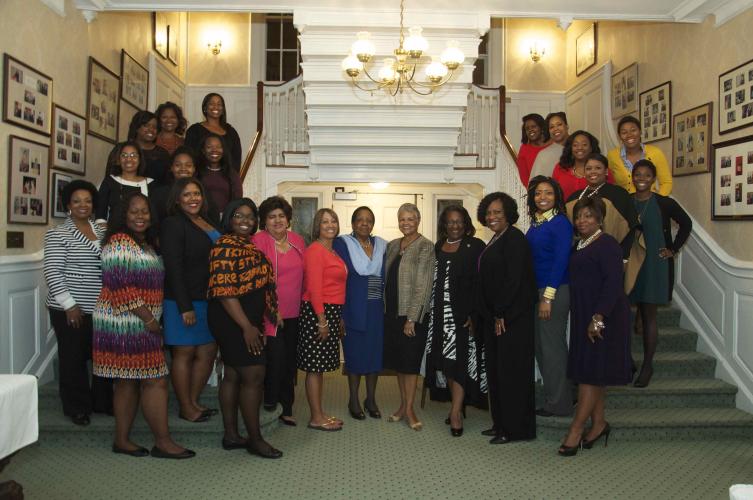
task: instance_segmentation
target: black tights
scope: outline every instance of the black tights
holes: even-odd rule
[[[657,304],[639,303],[638,306],[639,315],[642,327],[643,348],[644,356],[643,363],[638,380],[647,384],[653,374],[653,358],[657,348],[658,338],[657,315]]]
[[[349,407],[351,410],[356,412],[360,411],[359,394],[361,374],[348,374],[349,392]],[[378,373],[365,374],[366,384],[366,391],[367,395],[366,400],[366,404],[367,408],[373,411],[378,409],[376,404],[375,397],[376,387],[378,379]]]
[[[239,407],[248,435],[247,446],[256,450],[264,451],[271,447],[261,436],[260,428],[259,411],[263,397],[263,386],[265,374],[265,365],[256,365],[240,367],[232,367],[225,365],[224,375],[220,384],[219,393],[220,404],[223,417],[224,433],[224,439],[234,442],[244,441],[238,431],[238,411]]]

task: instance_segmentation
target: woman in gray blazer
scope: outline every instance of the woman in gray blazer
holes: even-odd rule
[[[391,422],[398,422],[405,417],[410,428],[417,431],[422,429],[422,424],[415,414],[413,406],[417,384],[417,379],[426,342],[427,332],[425,321],[429,307],[435,256],[433,243],[418,233],[418,227],[420,223],[420,212],[414,204],[405,203],[398,210],[398,226],[404,236],[389,242],[386,253],[384,356],[384,367],[397,372],[401,401],[400,408],[387,419]]]

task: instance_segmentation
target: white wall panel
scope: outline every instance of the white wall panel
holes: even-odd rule
[[[505,110],[505,118],[506,134],[512,144],[517,150],[521,143],[522,117],[531,113],[537,113],[545,118],[550,112],[565,111],[565,92],[551,92],[516,90],[506,90],[506,96],[510,102],[506,103]]]

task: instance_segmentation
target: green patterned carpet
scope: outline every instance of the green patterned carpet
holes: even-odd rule
[[[66,440],[55,434],[20,452],[2,474],[2,480],[15,479],[23,484],[28,499],[176,498],[181,499],[228,498],[347,499],[448,498],[726,498],[729,486],[736,483],[753,483],[753,440],[648,441],[624,440],[619,427],[615,427],[608,447],[582,451],[573,459],[556,456],[556,441],[541,439],[532,442],[494,446],[478,433],[489,425],[487,413],[469,408],[463,438],[452,438],[443,422],[447,411],[446,404],[429,402],[419,414],[426,425],[422,432],[411,431],[406,424],[372,420],[354,421],[345,411],[347,389],[344,376],[329,375],[326,384],[326,408],[346,420],[343,432],[327,433],[298,428],[280,427],[269,431],[268,440],[285,452],[284,459],[269,462],[240,451],[228,452],[219,448],[220,433],[209,439],[197,432],[195,444],[187,432],[184,443],[195,448],[199,455],[190,461],[172,461],[118,456],[109,452],[110,434],[94,432],[96,442],[75,439],[82,433],[72,432]],[[384,414],[395,409],[398,397],[395,379],[387,376],[379,382],[379,401]],[[307,418],[300,385],[295,415],[303,423]],[[100,416],[95,423],[107,429],[111,420]]]

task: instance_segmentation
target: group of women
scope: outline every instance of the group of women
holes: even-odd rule
[[[578,384],[578,402],[571,428],[559,452],[569,456],[611,432],[604,415],[605,386],[630,383],[634,369],[630,355],[628,298],[638,305],[644,340],[644,361],[635,386],[649,385],[657,336],[655,307],[671,298],[672,260],[690,232],[690,220],[674,200],[653,191],[658,172],[653,162],[637,153],[636,134],[622,131],[637,121],[621,120],[623,170],[613,178],[632,180],[632,194],[611,182],[609,160],[599,154],[597,140],[583,131],[568,136],[565,114],[525,119],[530,163],[527,207],[533,222],[526,235],[517,228],[518,204],[506,193],[494,192],[481,199],[475,218],[493,234],[487,244],[476,237],[472,218],[462,205],[447,206],[439,215],[436,244],[420,234],[421,214],[414,204],[401,205],[396,216],[402,237],[389,242],[372,234],[376,216],[368,206],[353,211],[350,234],[340,234],[340,222],[334,210],[323,208],[314,217],[311,245],[290,229],[293,207],[282,197],[272,196],[258,206],[240,192],[237,133],[226,123],[223,98],[212,93],[203,100],[204,121],[189,128],[181,145],[186,122],[179,107],[166,102],[154,114],[139,111],[132,120],[128,141],[114,147],[100,190],[84,180],[69,183],[62,196],[70,216],[45,237],[45,276],[49,286],[47,303],[59,345],[62,410],[78,425],[87,425],[92,411],[113,413],[116,421],[113,452],[139,457],[188,458],[196,454],[173,441],[168,430],[168,373],[178,402],[178,417],[199,424],[222,412],[224,450],[243,449],[267,459],[283,456],[260,433],[259,407],[282,407],[280,423],[296,427],[293,409],[296,372],[304,371],[310,430],[341,431],[345,422],[323,409],[324,373],[339,369],[342,344],[349,387],[348,411],[353,419],[382,418],[375,393],[380,372],[395,371],[401,403],[386,419],[418,431],[424,427],[413,406],[420,374],[434,398],[452,401],[447,419],[451,436],[462,436],[466,404],[490,409],[493,427],[483,432],[493,445],[536,438],[535,417],[573,414],[572,385]],[[216,363],[218,349],[223,367],[219,390],[219,410],[203,405],[200,397]],[[151,451],[131,441],[129,435],[139,403],[155,440]],[[534,357],[538,362],[544,383],[544,406],[534,408]],[[562,152],[560,161],[540,176],[538,162],[556,144]],[[670,220],[680,222],[680,231],[672,240]],[[91,357],[94,375],[89,383],[86,360]],[[171,365],[168,369],[164,346],[170,346]],[[360,388],[362,377],[367,388],[362,402]],[[549,143],[541,127],[548,122]],[[239,430],[239,410],[246,434]],[[565,339],[570,317],[570,343]]]
[[[573,456],[582,448],[590,448],[602,436],[606,445],[611,429],[605,418],[605,388],[610,385],[623,385],[631,382],[638,388],[648,387],[653,374],[653,359],[658,341],[657,306],[671,302],[673,279],[673,258],[688,238],[692,225],[688,214],[670,197],[672,180],[666,160],[658,148],[640,143],[640,122],[632,116],[622,117],[617,126],[622,145],[603,156],[596,138],[582,129],[569,135],[565,113],[551,113],[546,119],[538,115],[528,115],[522,120],[527,152],[518,157],[521,180],[529,178],[528,201],[532,224],[527,234],[534,256],[539,299],[535,329],[536,357],[543,380],[544,405],[535,412],[542,417],[573,414],[572,384],[578,385],[577,404],[571,427],[559,450],[560,455]],[[629,334],[631,321],[643,341],[643,359],[639,374],[631,355]],[[568,308],[570,320],[570,343],[566,343]],[[571,246],[572,224],[575,229],[578,244]],[[554,154],[546,156],[547,151],[559,152],[559,159],[553,162]],[[672,220],[680,227],[672,237]],[[629,312],[631,304],[636,307],[635,317]],[[584,429],[589,419],[592,427]]]

